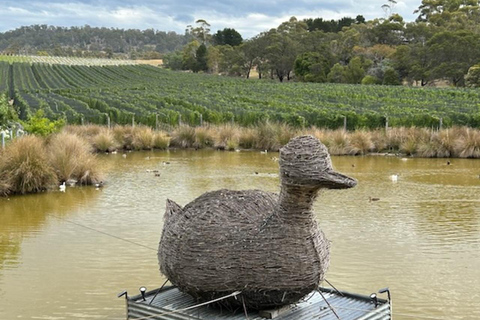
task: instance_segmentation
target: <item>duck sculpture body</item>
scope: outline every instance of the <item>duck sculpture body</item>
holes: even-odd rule
[[[161,272],[183,291],[198,299],[209,300],[224,296],[236,291],[241,291],[240,296],[221,301],[223,305],[232,306],[245,304],[248,308],[259,309],[277,307],[294,303],[317,288],[323,280],[330,261],[329,242],[317,224],[312,207],[320,189],[340,189],[354,187],[357,181],[333,170],[327,148],[313,136],[302,136],[293,139],[281,149],[279,159],[281,184],[280,195],[259,190],[246,190],[242,191],[222,190],[207,192],[182,208],[172,200],[167,200],[163,231],[159,246],[158,257]]]

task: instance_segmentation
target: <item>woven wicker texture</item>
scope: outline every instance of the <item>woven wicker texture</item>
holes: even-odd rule
[[[335,172],[332,167],[328,151],[320,141],[310,136],[302,136],[293,139],[280,150],[280,162],[281,189],[279,195],[258,190],[233,191],[225,190],[207,192],[182,208],[171,200],[167,201],[164,225],[158,255],[161,272],[183,291],[199,299],[213,299],[238,290],[242,292],[241,296],[224,301],[224,305],[233,306],[245,303],[248,308],[262,309],[294,303],[315,289],[323,280],[330,261],[329,243],[315,221],[312,205],[321,188],[348,188],[357,185],[355,180]]]

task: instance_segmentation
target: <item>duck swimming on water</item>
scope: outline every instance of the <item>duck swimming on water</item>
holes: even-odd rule
[[[281,151],[279,159],[281,183],[280,194],[256,190],[221,190],[208,192],[183,207],[167,199],[164,225],[158,252],[160,271],[176,286],[196,298],[210,300],[238,291],[243,292],[238,296],[221,302],[230,307],[245,304],[248,308],[261,309],[286,305],[294,303],[317,288],[323,280],[330,261],[329,242],[317,224],[313,210],[313,204],[321,189],[338,189],[351,188],[357,184],[356,180],[334,171],[326,147],[313,136],[303,136],[292,139]]]

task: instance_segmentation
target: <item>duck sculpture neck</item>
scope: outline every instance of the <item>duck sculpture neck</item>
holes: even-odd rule
[[[297,215],[304,216],[311,214],[313,214],[313,204],[318,194],[320,189],[317,187],[312,187],[293,185],[289,185],[285,183],[282,183],[279,196],[279,213],[283,215],[287,218]]]

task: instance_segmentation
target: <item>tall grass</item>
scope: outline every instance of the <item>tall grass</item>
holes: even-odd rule
[[[215,139],[215,130],[210,127],[200,126],[202,127],[199,127],[195,128],[195,140],[193,144],[195,148],[199,149],[207,147],[213,147]]]
[[[92,138],[93,147],[98,151],[103,152],[111,152],[117,149],[118,143],[112,133],[112,131],[107,129],[108,128],[103,128],[103,129],[99,131],[97,135]]]
[[[454,127],[438,131],[425,128],[407,127],[393,127],[388,130],[380,129],[370,131],[362,130],[352,131],[320,129],[315,127],[298,130],[285,124],[273,123],[268,121],[253,127],[239,127],[231,124],[216,126],[191,127],[184,125],[176,128],[169,132],[154,132],[150,129],[145,127],[117,126],[105,135],[106,130],[99,126],[69,127],[65,129],[85,137],[100,151],[110,151],[115,147],[127,149],[148,149],[155,148],[164,149],[170,146],[184,148],[189,148],[193,147],[197,149],[211,147],[230,150],[238,148],[277,151],[293,137],[302,134],[309,134],[315,136],[325,144],[332,155],[362,155],[372,152],[390,152],[422,157],[455,157],[478,158],[480,134],[478,129],[463,127]],[[109,136],[113,136],[114,144]]]
[[[153,148],[153,144],[154,134],[153,130],[151,128],[144,126],[139,126],[141,127],[136,127],[133,131],[133,136],[132,143],[133,149],[138,150],[149,150]]]
[[[64,132],[53,136],[48,145],[49,160],[51,165],[54,169],[58,179],[60,181],[74,180],[82,184],[91,184],[96,183],[102,180],[101,169],[99,169],[99,164],[95,156],[92,152],[91,145],[85,139],[73,134]]]
[[[166,133],[162,132],[157,132],[154,134],[153,141],[153,147],[156,149],[160,149],[164,150],[168,148],[170,144],[170,137],[167,136]]]
[[[193,147],[195,142],[195,129],[192,127],[184,125],[177,127],[172,133],[171,145],[176,147],[189,148]]]
[[[218,149],[225,150],[234,150],[238,148],[239,142],[239,132],[240,128],[234,125],[226,124],[216,128],[214,139],[214,147]]]
[[[39,192],[45,190],[57,181],[57,178],[54,170],[49,163],[46,149],[44,144],[44,140],[35,136],[25,136],[15,140],[7,146],[0,164],[0,171],[4,177],[4,188],[8,186],[8,193],[21,194]]]
[[[460,137],[456,140],[455,145],[456,152],[460,158],[480,158],[480,130],[468,129],[465,130],[464,135]]]

